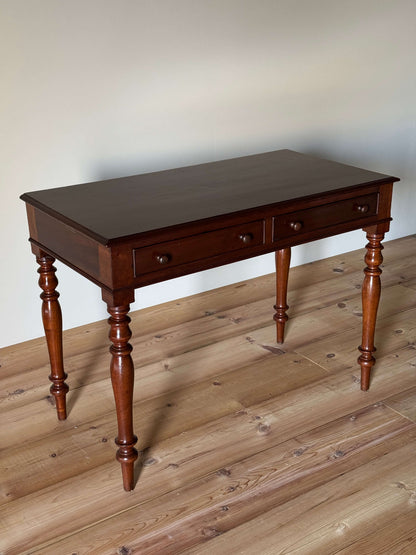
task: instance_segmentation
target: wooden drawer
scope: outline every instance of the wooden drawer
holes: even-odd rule
[[[276,241],[283,238],[292,237],[320,229],[356,220],[360,220],[377,214],[378,202],[378,192],[374,193],[336,202],[277,216],[273,218],[273,240]]]
[[[146,273],[163,270],[164,268],[176,266],[198,260],[207,259],[227,252],[250,248],[264,243],[264,220],[259,220],[213,231],[139,248],[133,250],[134,265],[134,273],[135,277]]]

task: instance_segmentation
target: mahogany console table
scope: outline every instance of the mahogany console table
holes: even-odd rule
[[[278,342],[283,342],[287,307],[286,298],[291,246],[361,228],[366,231],[368,240],[362,292],[363,308],[363,332],[358,361],[361,366],[361,390],[368,390],[371,369],[374,364],[374,332],[380,293],[381,242],[389,229],[392,186],[397,178],[286,150],[135,176],[27,193],[20,197],[26,202],[31,245],[39,266],[43,321],[51,364],[51,393],[55,396],[58,419],[66,419],[67,376],[64,371],[62,349],[62,321],[54,262],[58,259],[98,285],[108,306],[110,330],[111,373],[118,423],[117,458],[121,464],[124,490],[134,489],[133,468],[138,454],[135,446],[137,439],[133,431],[132,408],[134,370],[131,356],[129,304],[134,301],[135,288],[274,251],[277,277],[275,315]]]

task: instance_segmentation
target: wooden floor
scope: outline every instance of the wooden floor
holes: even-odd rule
[[[115,460],[116,423],[109,372],[107,322],[100,322],[65,333],[66,368],[69,375],[69,419],[58,423],[48,388],[48,362],[44,340],[35,340],[1,350],[1,508],[0,554],[26,553],[49,554],[250,554],[416,554],[416,235],[385,244],[382,295],[376,335],[378,359],[369,393],[360,392],[356,349],[360,342],[363,251],[357,251],[292,269],[289,284],[290,318],[284,345],[274,344],[273,303],[273,274],[132,314],[133,356],[137,372],[135,392],[135,428],[143,454],[135,491],[123,492],[119,465]]]

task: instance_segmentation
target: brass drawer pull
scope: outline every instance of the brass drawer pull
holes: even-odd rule
[[[253,238],[253,235],[250,233],[242,233],[239,235],[239,239],[244,243],[247,244],[251,242]]]
[[[361,205],[356,205],[355,207],[356,211],[360,212],[361,213],[367,213],[369,210],[369,206],[368,204],[365,204]]]
[[[289,226],[291,226],[289,227],[295,231],[299,231],[303,226],[302,222],[297,221],[295,222],[290,222]]]
[[[156,260],[161,264],[167,264],[170,260],[171,258],[169,254],[165,254],[163,255],[158,255],[156,256]]]

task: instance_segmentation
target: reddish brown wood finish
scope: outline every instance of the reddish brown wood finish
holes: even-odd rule
[[[52,384],[50,391],[55,398],[57,414],[59,420],[65,420],[67,416],[66,409],[66,394],[69,390],[68,386],[65,382],[67,375],[64,370],[63,361],[62,334],[62,318],[60,305],[58,300],[59,294],[56,290],[58,283],[55,273],[56,269],[53,265],[55,259],[44,253],[40,253],[37,259],[39,266],[38,273],[40,274],[39,281],[39,285],[43,291],[40,296],[42,300],[42,317],[49,354],[51,369],[51,374],[48,376]]]
[[[380,266],[383,261],[382,251],[383,247],[381,243],[384,237],[384,233],[375,234],[367,233],[367,238],[369,242],[366,246],[367,252],[365,256],[365,262],[367,266],[364,270],[365,275],[363,283],[362,292],[363,325],[362,332],[362,343],[359,349],[361,352],[358,361],[361,366],[361,388],[364,392],[369,389],[371,367],[375,364],[375,359],[373,355],[376,349],[374,345],[374,340],[376,320],[377,313],[381,291],[381,285],[380,276],[382,272]]]
[[[193,222],[199,226],[205,220],[245,212],[279,204],[282,209],[285,201],[293,207],[284,207],[284,212],[296,211],[308,207],[301,204],[315,200],[318,205],[325,199],[325,194],[338,194],[328,202],[338,202],[342,197],[342,193],[354,191],[357,196],[365,194],[364,187],[397,181],[394,177],[288,150],[270,152],[164,171],[28,193],[21,196],[24,200],[93,238],[102,244],[109,245],[137,234],[152,233]]]
[[[286,312],[289,307],[287,304],[287,291],[291,252],[291,248],[279,249],[275,254],[276,276],[276,304],[274,308],[276,312],[273,318],[275,319],[276,325],[277,343],[284,343],[284,334],[285,324],[288,319]]]
[[[135,277],[160,270],[161,266],[166,267],[172,267],[209,258],[231,252],[264,245],[264,220],[259,220],[208,232],[183,238],[179,241],[175,240],[155,244],[148,247],[142,247],[134,250],[134,259]]]
[[[26,203],[32,249],[40,264],[44,322],[51,363],[52,392],[57,401],[58,418],[65,418],[65,396],[67,389],[62,360],[62,325],[53,260],[57,258],[99,286],[110,313],[111,375],[118,419],[117,458],[121,462],[124,488],[129,491],[134,487],[133,470],[137,454],[132,422],[132,406],[134,374],[131,352],[128,310],[136,288],[271,252],[276,252],[276,270],[277,278],[275,316],[278,342],[283,342],[287,305],[287,286],[291,246],[361,228],[368,232],[369,242],[363,291],[363,338],[359,361],[362,367],[362,388],[367,390],[370,370],[374,363],[374,327],[380,291],[381,237],[389,228],[392,185],[398,178],[286,150],[268,153],[143,175],[27,193],[21,197]]]
[[[108,306],[110,330],[109,337],[112,343],[110,350],[112,357],[110,369],[118,422],[118,435],[114,442],[119,446],[116,457],[121,464],[124,490],[129,491],[134,489],[134,463],[138,456],[138,452],[134,447],[138,439],[133,432],[133,414],[132,410],[134,379],[134,368],[131,355],[132,347],[128,341],[131,337],[131,331],[129,327],[130,319],[127,315],[130,307],[126,305],[117,307]]]
[[[335,202],[282,215],[275,218],[274,232],[276,241],[283,238],[294,236],[301,233],[309,232],[345,222],[349,222],[360,219],[364,215],[373,216],[377,213],[378,197],[378,193],[367,194],[369,195],[358,196],[348,199]]]

